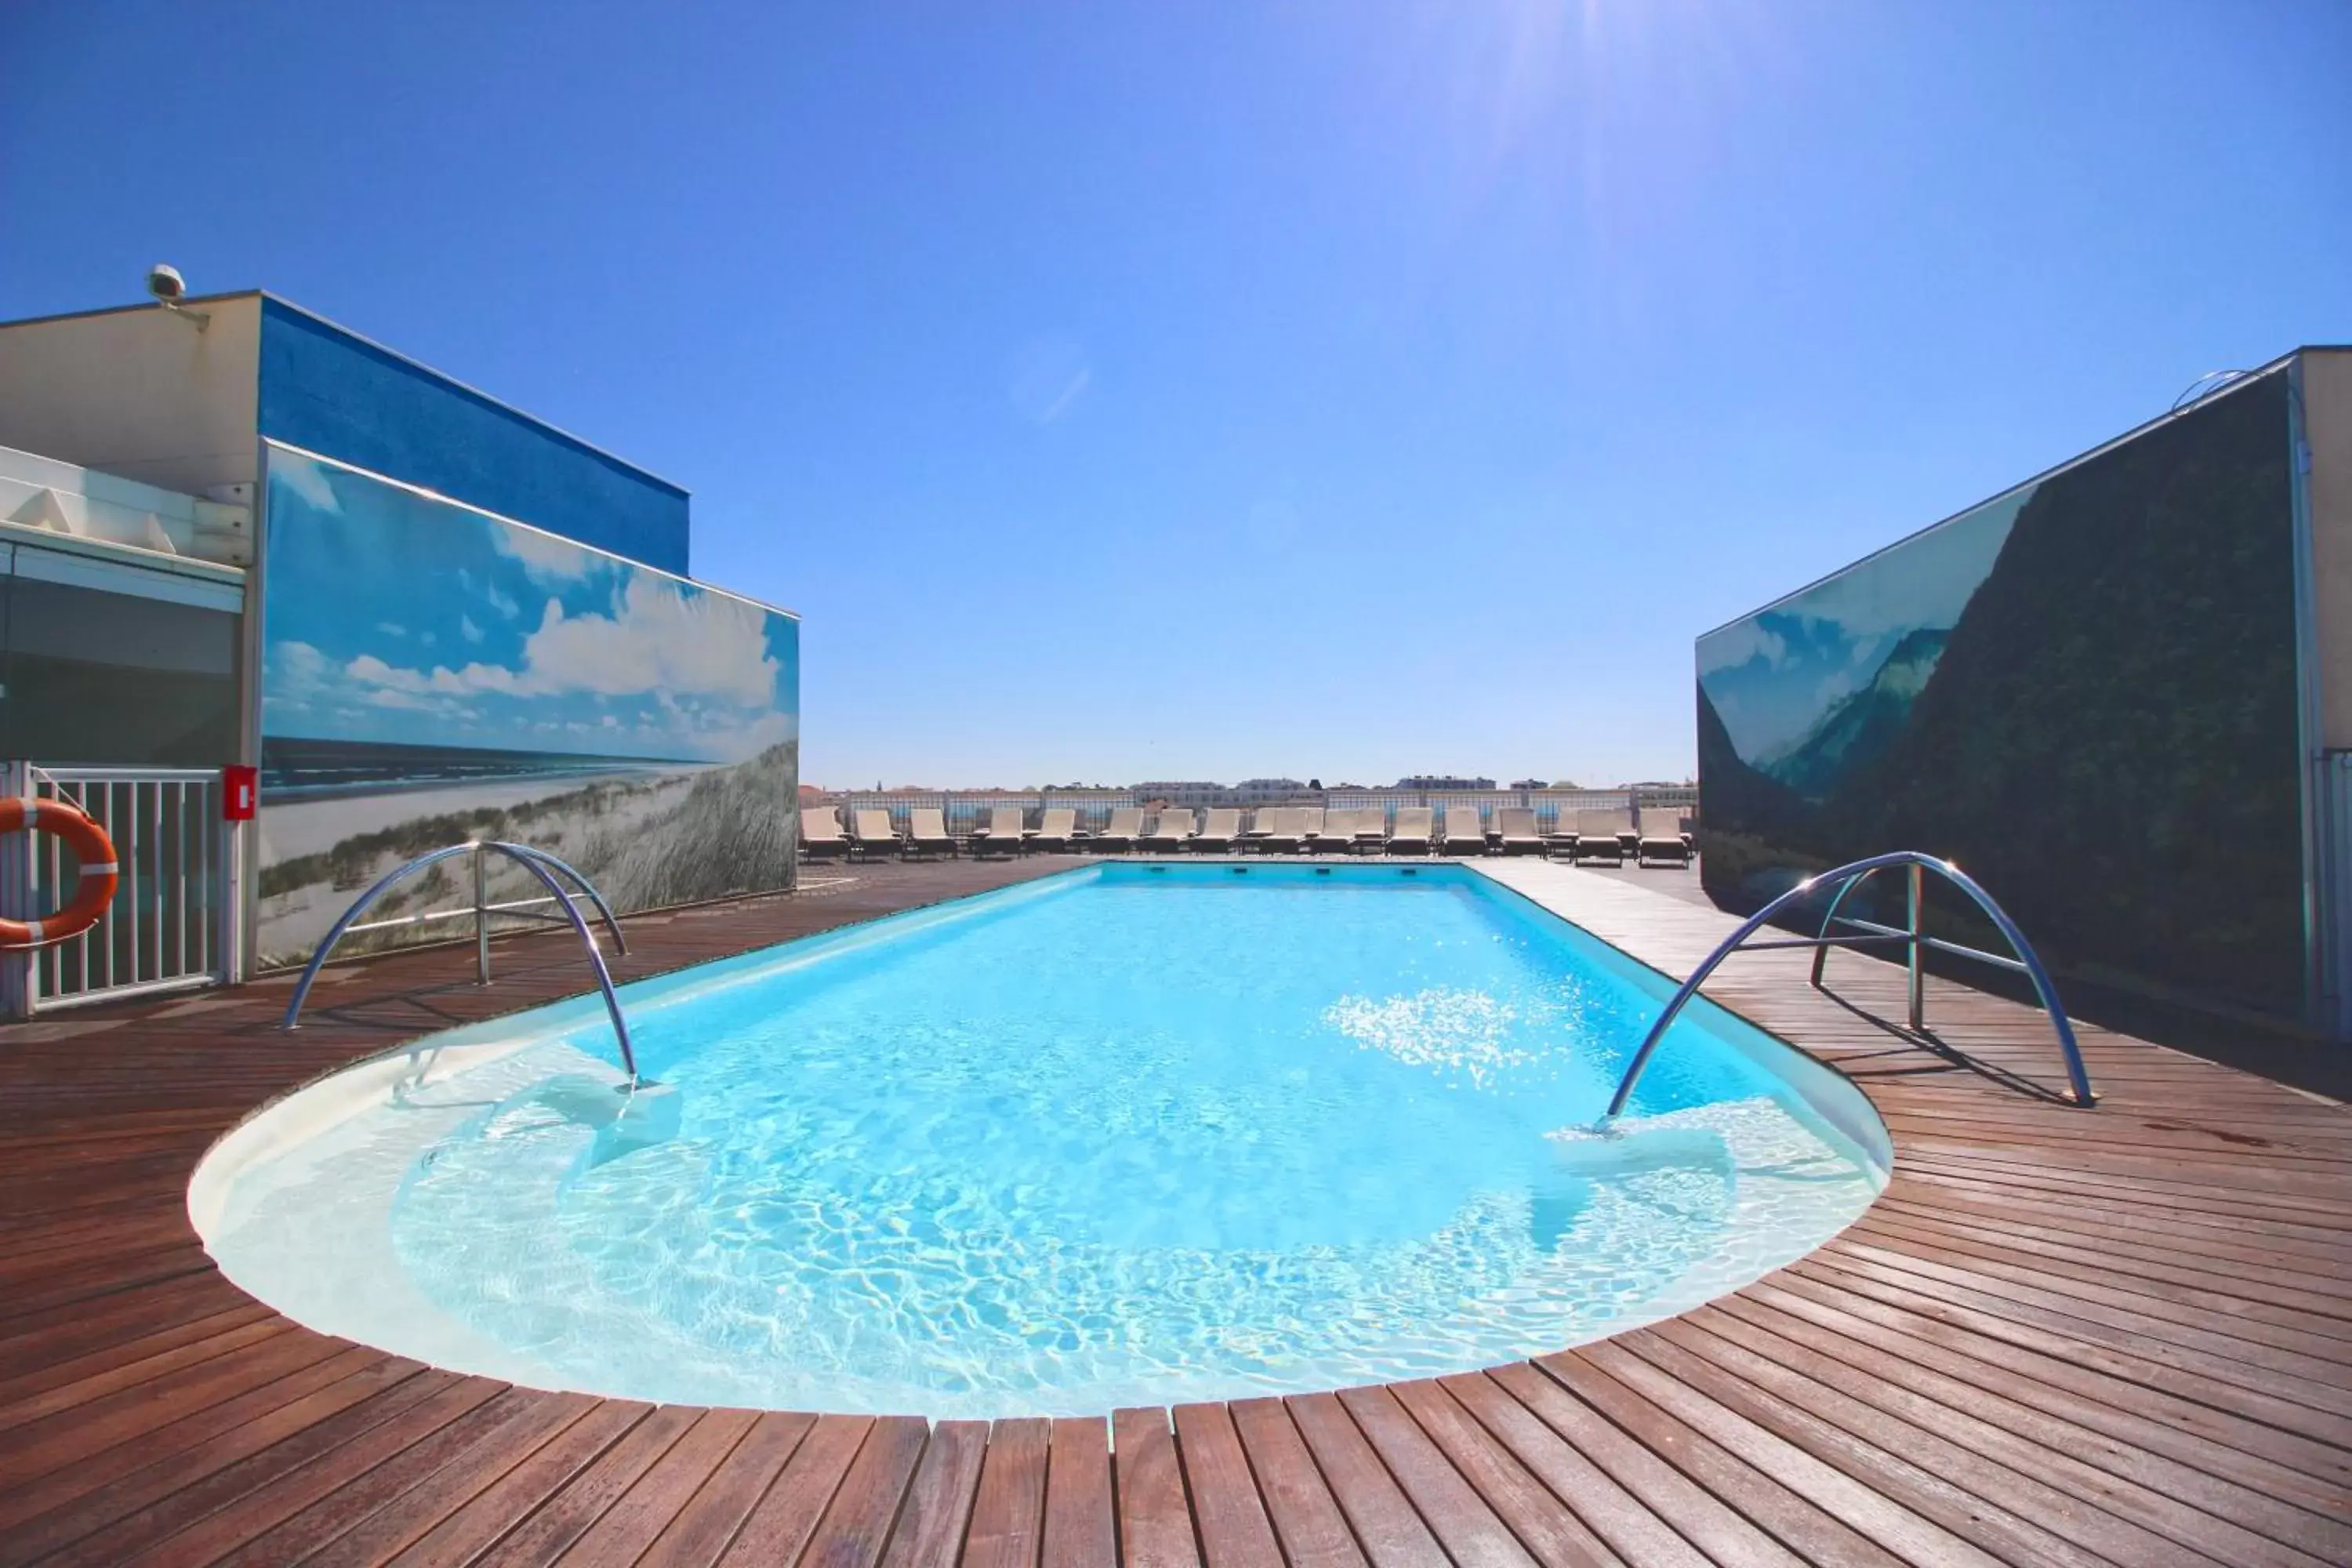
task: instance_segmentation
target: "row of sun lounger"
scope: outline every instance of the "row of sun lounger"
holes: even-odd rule
[[[1391,827],[1383,808],[1271,807],[1260,809],[1246,830],[1237,809],[1160,810],[1147,832],[1144,807],[1116,808],[1103,831],[1088,835],[1076,828],[1075,809],[1047,808],[1036,828],[1024,827],[1021,807],[992,807],[988,824],[961,841],[949,832],[939,808],[913,808],[903,834],[881,808],[856,809],[851,829],[845,834],[831,809],[803,811],[803,844],[810,858],[971,854],[977,858],[1037,852],[1262,854],[1538,855],[1587,861],[1688,864],[1692,847],[1674,807],[1648,807],[1638,828],[1626,810],[1579,811],[1574,827],[1543,833],[1531,808],[1501,807],[1490,830],[1475,808],[1447,807],[1440,826],[1434,807],[1399,807]]]

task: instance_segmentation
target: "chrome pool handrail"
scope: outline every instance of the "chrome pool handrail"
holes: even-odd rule
[[[474,840],[428,852],[400,866],[378,879],[343,912],[314,952],[292,994],[280,1027],[289,1032],[298,1028],[300,1010],[317,975],[341,940],[354,931],[380,929],[472,913],[475,922],[478,984],[488,984],[488,916],[497,913],[569,923],[583,942],[609,1016],[632,1089],[640,1082],[633,1045],[608,968],[593,932],[579,911],[576,898],[583,895],[593,903],[623,955],[627,954],[626,942],[610,908],[587,878],[562,859],[532,846],[497,840]],[[397,883],[423,869],[462,854],[472,857],[474,899],[471,909],[359,925],[357,918]],[[495,905],[486,902],[484,853],[495,850],[530,871],[564,912],[555,916],[516,905]],[[559,872],[580,889],[580,895],[569,894],[554,877]]]
[[[1637,1082],[1673,1021],[1716,968],[1745,945],[1748,937],[1785,909],[1807,898],[1832,880],[1838,884],[1817,936],[1755,943],[1748,951],[1808,947],[1815,952],[1811,981],[1819,986],[1828,947],[1901,942],[1906,949],[1910,1027],[1923,1030],[1924,985],[1920,952],[1927,948],[1984,961],[2027,974],[2052,1022],[2066,1066],[2075,1106],[2089,1107],[2095,1100],[2073,1027],[2049,974],[2020,929],[1983,888],[1948,861],[1916,851],[1895,851],[1862,859],[1809,878],[1769,902],[1721,942],[1684,983],[1650,1029],[1620,1081],[1600,1124],[1605,1126],[1621,1115]],[[1920,931],[1922,871],[1932,870],[1967,893],[2000,931],[2016,955],[2014,959],[1927,936]],[[1851,889],[1874,872],[1897,865],[1910,868],[1909,928],[1906,931],[1837,914]],[[1851,938],[1829,935],[1832,923],[1852,926],[1867,933]]]

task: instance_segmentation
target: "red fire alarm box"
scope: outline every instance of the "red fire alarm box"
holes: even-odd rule
[[[257,803],[257,768],[248,765],[226,765],[222,770],[224,819],[229,821],[248,821],[255,818]]]

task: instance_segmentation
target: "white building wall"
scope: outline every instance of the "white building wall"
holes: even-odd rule
[[[260,295],[247,294],[191,302],[210,318],[201,331],[194,320],[154,305],[0,326],[0,445],[199,497],[230,484],[250,484],[257,479]]]
[[[0,521],[51,536],[62,535],[152,552],[241,567],[251,560],[252,509],[248,504],[215,502],[5,447],[0,447]]]

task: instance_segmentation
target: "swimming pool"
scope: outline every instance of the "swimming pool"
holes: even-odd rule
[[[614,1395],[737,1405],[993,1416],[1288,1393],[1465,1370],[1576,1342],[1684,1310],[1807,1252],[1857,1215],[1885,1183],[1885,1133],[1853,1087],[1715,1007],[1696,1006],[1676,1025],[1614,1138],[1584,1135],[1671,984],[1469,867],[1101,865],[625,987],[641,1069],[660,1086],[626,1101],[600,1004],[592,997],[437,1037],[297,1094],[229,1136],[197,1174],[190,1206],[214,1256],[238,1284],[310,1325],[465,1371]]]

